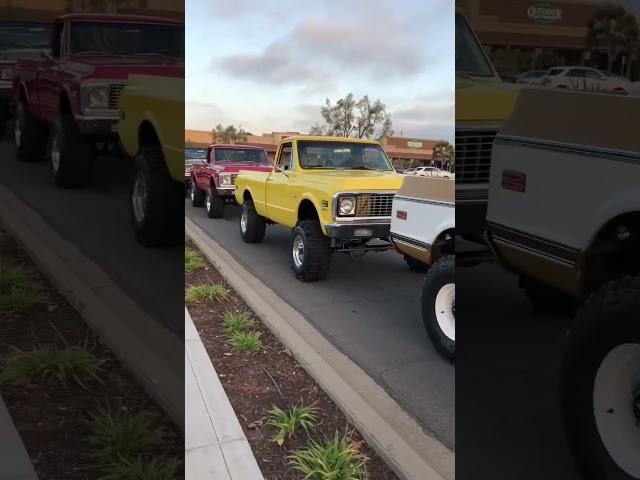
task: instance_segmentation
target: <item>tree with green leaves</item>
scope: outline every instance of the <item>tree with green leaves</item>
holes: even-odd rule
[[[211,132],[213,143],[224,143],[231,144],[247,142],[248,136],[253,134],[244,130],[241,125],[237,128],[233,125],[229,125],[224,127],[219,123]]]
[[[439,140],[434,146],[432,150],[432,160],[435,162],[439,162],[439,165],[443,166],[452,165],[454,161],[455,157],[455,151],[453,146],[448,141],[444,140]]]
[[[384,136],[393,134],[391,117],[387,112],[386,107],[379,99],[372,102],[367,94],[357,101],[350,92],[346,97],[339,99],[334,105],[327,97],[325,105],[321,107],[321,114],[325,123],[324,127],[318,124],[311,127],[309,133],[317,135],[325,135],[356,138],[380,138]]]
[[[637,19],[623,7],[618,5],[609,4],[596,12],[589,20],[587,24],[587,36],[586,38],[587,46],[594,48],[606,53],[608,57],[607,73],[612,73],[613,64],[621,53],[630,51],[633,45],[637,40],[640,33]]]
[[[65,5],[64,10],[68,12],[90,12],[111,13],[115,13],[119,11],[123,8],[145,8],[147,5],[147,0],[65,0]]]

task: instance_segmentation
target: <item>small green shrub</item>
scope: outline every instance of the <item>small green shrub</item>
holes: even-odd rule
[[[124,460],[129,460],[137,457],[143,453],[144,449],[159,442],[159,436],[152,426],[150,418],[145,415],[125,415],[117,411],[102,408],[92,415],[89,424],[92,432],[89,438],[89,442],[93,448],[94,455],[101,464],[114,464]]]
[[[299,450],[289,457],[290,464],[307,479],[312,480],[366,480],[368,476],[366,470],[366,466],[369,459],[358,449],[347,435],[341,436],[336,432],[334,439],[322,444],[311,440],[307,447]]]
[[[43,346],[27,351],[16,349],[4,358],[0,375],[0,385],[14,385],[35,384],[58,381],[66,386],[71,379],[84,388],[86,381],[94,380],[101,383],[100,375],[104,360],[100,360],[83,347],[74,346],[62,348],[54,346]]]
[[[200,253],[193,249],[187,248],[185,250],[185,273],[192,273],[201,269],[205,267],[206,263],[200,254]]]
[[[312,405],[303,405],[302,402],[285,410],[275,406],[271,410],[267,412],[267,424],[276,428],[277,432],[273,439],[279,445],[283,445],[286,439],[291,439],[301,428],[308,434],[310,430],[315,429],[317,408]]]
[[[20,266],[14,267],[8,265],[0,264],[0,294],[8,294],[12,287],[31,287],[35,289],[32,274],[33,273]]]
[[[189,286],[186,293],[186,301],[209,301],[214,300],[221,302],[228,298],[230,290],[223,285],[219,284],[200,284],[202,285]]]
[[[248,328],[254,324],[254,323],[249,312],[225,312],[222,317],[222,322],[224,331],[229,335],[233,334],[233,333],[245,331]]]
[[[234,332],[229,337],[229,344],[240,351],[248,353],[255,353],[260,350],[262,345],[261,338],[261,332]]]
[[[7,293],[0,293],[0,314],[5,315],[11,315],[23,312],[40,303],[44,300],[44,296],[40,290],[32,287],[18,286],[11,286]]]
[[[135,459],[126,459],[114,464],[109,467],[109,472],[100,478],[100,480],[176,480],[179,476],[181,462],[175,458],[154,457],[146,461],[139,457]]]

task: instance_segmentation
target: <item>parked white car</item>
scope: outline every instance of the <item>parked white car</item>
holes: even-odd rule
[[[628,93],[631,83],[621,77],[609,76],[595,69],[587,67],[573,67],[560,66],[549,69],[544,77],[540,80],[540,85],[547,87],[564,88],[577,90],[598,91],[622,94]]]
[[[432,177],[445,178],[451,178],[451,174],[436,167],[417,167],[413,173],[413,175],[420,176]]]
[[[526,71],[517,76],[515,80],[516,83],[534,85],[540,85],[541,80],[546,74],[549,70],[529,70],[531,71]]]
[[[422,292],[422,316],[428,334],[437,350],[451,361],[455,356],[455,184],[453,180],[414,176],[405,176],[403,185],[394,198],[392,207],[391,240],[397,251],[403,255],[411,270],[416,271],[427,272]]]

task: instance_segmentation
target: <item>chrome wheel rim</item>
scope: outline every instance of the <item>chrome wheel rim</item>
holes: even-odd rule
[[[246,208],[243,208],[240,221],[240,226],[242,233],[246,233],[247,227],[247,215]]]
[[[190,198],[193,202],[195,198],[195,187],[192,183],[190,190]]]
[[[598,432],[606,450],[618,467],[634,478],[640,478],[640,457],[638,453],[640,449],[640,344],[636,343],[621,344],[610,351],[603,360],[596,374],[593,390],[593,401],[594,415]]]
[[[455,283],[450,283],[442,286],[436,295],[435,304],[435,311],[436,319],[440,329],[447,338],[455,342]]]
[[[21,133],[22,127],[22,111],[20,111],[18,115],[15,123],[14,132],[14,137],[15,143],[17,147],[20,147],[21,141],[22,131]],[[22,107],[19,108],[22,109]]]
[[[132,206],[135,219],[138,223],[142,223],[145,219],[146,213],[148,194],[148,190],[146,180],[142,172],[138,172],[135,177],[132,192]]]
[[[207,212],[210,212],[211,210],[211,195],[209,194],[207,194],[206,201],[206,206]]]
[[[300,269],[303,264],[305,255],[304,242],[300,235],[296,235],[292,243],[292,255],[295,267]]]
[[[60,167],[60,159],[61,155],[58,140],[55,134],[52,139],[51,154],[51,162],[54,173],[58,171]]]

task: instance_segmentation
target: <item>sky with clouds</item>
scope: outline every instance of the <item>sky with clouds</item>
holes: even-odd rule
[[[395,133],[413,137],[454,140],[454,2],[450,0],[319,0],[313,1],[269,0],[186,0],[186,128],[209,130],[218,123],[239,125],[255,134],[277,131],[306,131],[316,122],[321,123],[320,108],[328,97],[333,102],[351,92],[357,97],[367,94],[372,100],[381,99],[391,114]]]

